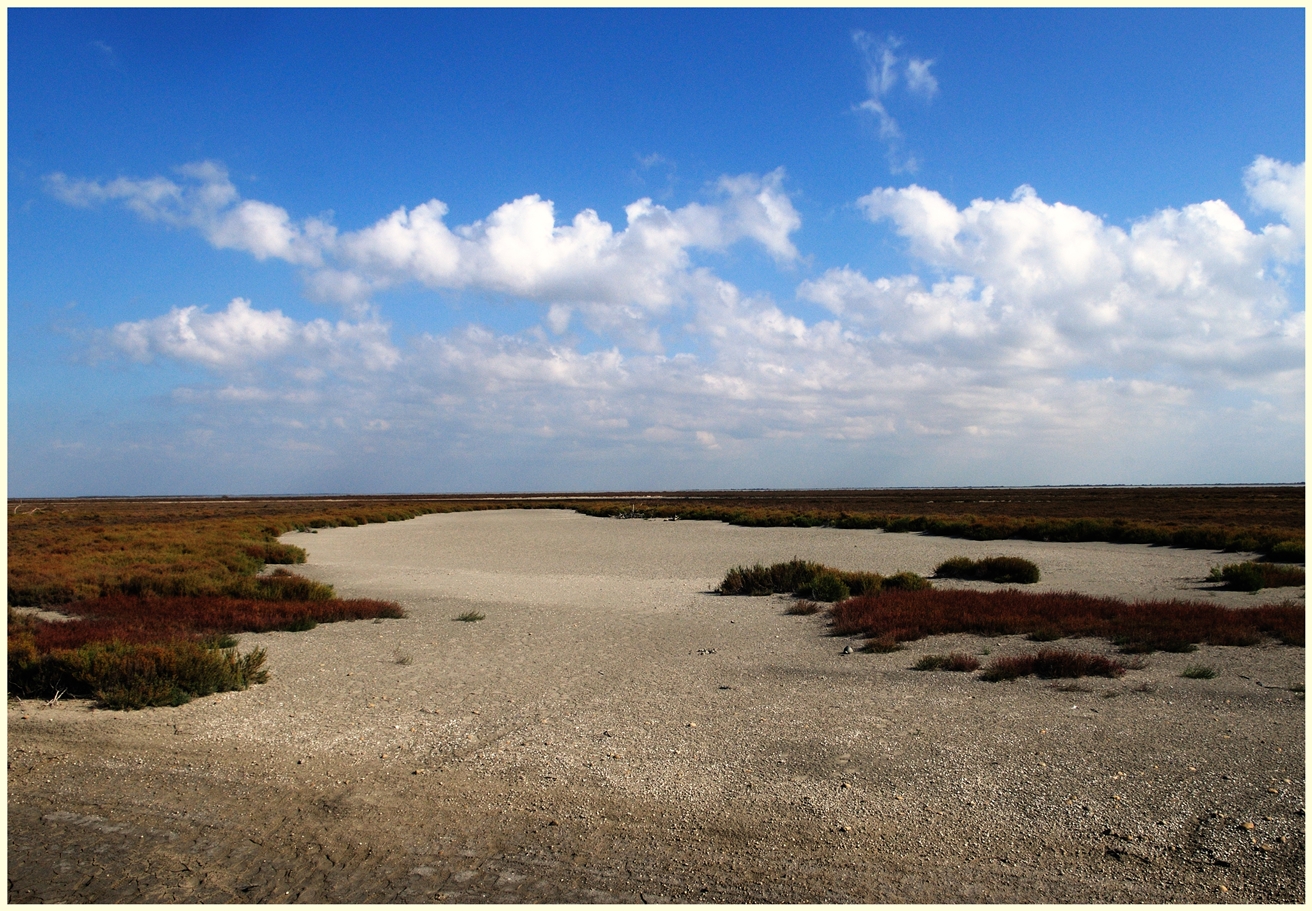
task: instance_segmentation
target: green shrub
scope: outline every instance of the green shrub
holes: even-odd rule
[[[736,567],[730,570],[715,591],[720,594],[757,596],[778,593],[795,593],[811,583],[817,574],[826,569],[819,564],[795,558],[785,563],[778,563],[767,567],[759,563],[751,567]]]
[[[1040,571],[1036,564],[1026,559],[1015,557],[988,557],[978,560],[973,560],[964,556],[952,558],[939,564],[934,570],[936,577],[988,581],[998,583],[1031,584],[1040,582]]]
[[[180,705],[195,697],[243,688],[268,681],[263,648],[240,656],[234,648],[217,649],[189,640],[142,644],[114,641],[89,643],[78,648],[39,653],[20,637],[9,637],[9,689],[13,694],[38,696],[52,691],[95,699],[103,706],[115,709],[135,709],[149,706]]]
[[[851,590],[838,575],[830,572],[822,572],[816,576],[808,587],[809,591],[805,593],[816,601],[830,603],[844,600],[851,596]]]
[[[903,571],[884,578],[882,582],[881,590],[896,591],[919,591],[931,588],[931,583],[926,579],[918,574],[907,571]]]
[[[485,614],[477,611],[467,611],[454,618],[456,621],[463,622],[477,622],[485,619]]]
[[[1184,678],[1195,679],[1211,679],[1217,676],[1217,671],[1209,666],[1203,665],[1190,665],[1183,670],[1180,676]]]
[[[1275,544],[1269,549],[1267,556],[1273,561],[1283,563],[1301,563],[1305,562],[1304,544],[1303,540],[1285,540]]]
[[[1213,567],[1209,576],[1210,581],[1223,583],[1226,588],[1239,591],[1254,592],[1267,588],[1296,586],[1305,584],[1305,573],[1303,567],[1299,566],[1249,561],[1217,567]]]
[[[870,572],[840,570],[817,563],[795,558],[791,561],[765,566],[759,563],[751,567],[738,566],[730,570],[715,591],[723,595],[750,595],[789,594],[826,602],[839,601],[851,596],[874,595],[885,589],[916,590],[930,587],[928,581],[914,573],[904,572],[888,577]]]

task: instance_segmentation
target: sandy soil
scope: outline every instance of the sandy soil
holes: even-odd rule
[[[407,620],[325,625],[309,632],[242,636],[242,648],[266,647],[274,678],[266,685],[172,708],[123,713],[91,710],[86,703],[9,703],[8,857],[9,901],[916,902],[944,901],[1303,902],[1305,894],[1304,743],[1304,649],[1273,646],[1156,655],[1119,680],[985,684],[973,676],[908,670],[920,655],[960,650],[997,656],[1035,647],[1019,638],[938,637],[890,654],[841,654],[852,641],[827,636],[823,616],[785,616],[783,598],[725,598],[707,594],[731,565],[802,557],[849,569],[928,571],[950,555],[1020,554],[1040,564],[1044,588],[1138,597],[1195,597],[1237,606],[1306,595],[1303,589],[1244,595],[1201,588],[1209,567],[1237,556],[1136,546],[987,542],[828,529],[747,529],[712,523],[593,519],[561,511],[436,515],[407,522],[285,536],[311,555],[304,574],[333,583],[342,595],[395,598],[409,611]],[[1209,664],[1221,673],[1211,681],[1179,677],[1187,664]],[[469,610],[486,614],[481,622],[453,622]],[[1109,653],[1106,642],[1062,643]]]

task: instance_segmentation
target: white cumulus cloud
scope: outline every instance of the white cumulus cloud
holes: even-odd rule
[[[801,222],[783,187],[783,172],[722,178],[703,201],[673,208],[638,199],[617,228],[587,209],[562,222],[550,201],[534,195],[512,200],[475,223],[450,226],[440,200],[401,209],[358,231],[317,233],[274,212],[235,216],[244,204],[222,181],[51,184],[73,205],[122,200],[147,216],[168,221],[199,210],[231,220],[247,248],[274,249],[283,223],[322,257],[306,269],[311,294],[355,299],[406,281],[430,288],[491,290],[542,303],[541,324],[514,331],[473,323],[394,342],[374,307],[362,306],[351,320],[304,322],[238,297],[221,310],[185,307],[106,330],[103,341],[138,361],[166,358],[210,369],[214,387],[178,390],[174,400],[218,426],[228,408],[261,451],[333,453],[392,485],[473,484],[490,488],[693,485],[1103,482],[1216,478],[1224,457],[1264,480],[1302,464],[1304,315],[1279,268],[1302,262],[1302,167],[1259,157],[1242,177],[1255,211],[1274,213],[1270,223],[1252,231],[1226,204],[1214,200],[1152,213],[1122,227],[1022,186],[1008,199],[977,199],[962,207],[926,187],[877,188],[858,202],[871,222],[890,225],[904,239],[912,264],[890,276],[835,266],[798,283],[797,297],[826,309],[824,317],[726,281],[694,256],[750,239],[783,265],[807,264],[792,242]],[[661,334],[678,338],[677,353],[666,353]],[[584,342],[573,334],[582,323],[595,334]]]
[[[784,171],[723,177],[714,185],[712,201],[670,209],[644,197],[625,207],[627,225],[618,230],[590,208],[559,224],[553,202],[535,194],[508,201],[482,220],[450,228],[445,222],[449,207],[437,198],[411,208],[402,207],[361,230],[341,232],[320,218],[293,219],[284,208],[258,200],[243,200],[221,164],[200,161],[177,169],[181,182],[162,177],[107,181],[72,180],[59,172],[46,178],[49,192],[69,204],[84,207],[117,200],[148,220],[197,229],[215,247],[243,250],[261,260],[275,258],[308,268],[307,291],[317,299],[359,305],[377,290],[412,281],[431,288],[489,290],[564,308],[578,305],[604,323],[617,321],[604,307],[659,313],[681,298],[693,250],[721,251],[742,240],[755,241],[780,263],[794,262],[799,254],[791,239],[802,223],[783,185]]]
[[[394,367],[401,356],[389,342],[387,327],[379,322],[333,323],[320,319],[301,324],[276,310],[263,311],[253,308],[248,300],[236,298],[222,311],[213,314],[197,306],[170,309],[169,313],[151,319],[120,323],[108,332],[108,343],[131,358],[145,362],[161,356],[221,370],[238,369],[285,357],[321,359],[333,367],[358,366],[370,371]]]
[[[924,264],[955,276],[926,291],[915,277],[871,280],[849,269],[836,269],[798,288],[803,297],[906,343],[976,341],[956,351],[1056,368],[1092,364],[1110,370],[1182,369],[1252,375],[1293,365],[1302,360],[1303,320],[1269,266],[1301,260],[1302,244],[1289,242],[1301,220],[1301,207],[1292,201],[1292,187],[1301,183],[1302,168],[1259,159],[1246,178],[1253,200],[1287,220],[1253,233],[1225,203],[1215,200],[1157,212],[1136,222],[1126,231],[1074,206],[1043,201],[1030,186],[1023,186],[1008,200],[975,200],[961,210],[936,192],[919,186],[876,189],[858,202],[872,221],[888,220],[908,242],[911,254]]]

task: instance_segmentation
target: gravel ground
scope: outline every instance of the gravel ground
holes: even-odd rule
[[[848,569],[928,572],[948,556],[1022,555],[1041,565],[1044,588],[1134,597],[1206,599],[1233,606],[1305,597],[1304,588],[1247,594],[1212,591],[1201,583],[1211,566],[1243,556],[1122,545],[984,542],[830,529],[746,529],[716,523],[594,519],[563,511],[500,511],[429,516],[408,522],[285,536],[311,554],[303,573],[335,584],[340,594],[398,599],[409,618],[242,637],[242,648],[266,647],[273,676],[268,684],[171,708],[122,713],[92,710],[85,702],[9,702],[9,901],[870,902],[1304,902],[1304,649],[1269,645],[1148,656],[1147,666],[1114,680],[983,682],[973,675],[909,670],[920,655],[963,650],[987,658],[1036,648],[1018,637],[937,636],[890,654],[841,653],[853,640],[828,637],[823,616],[786,616],[786,598],[721,598],[708,593],[731,565],[804,557]],[[1219,671],[1213,680],[1181,678],[1180,671],[1198,663]],[[1111,655],[1104,641],[1058,643]],[[480,622],[453,622],[467,610],[486,615]]]

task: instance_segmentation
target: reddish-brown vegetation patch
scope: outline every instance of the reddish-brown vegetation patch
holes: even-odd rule
[[[222,634],[308,629],[321,622],[382,618],[398,618],[404,616],[400,606],[392,602],[365,599],[300,601],[278,601],[208,597],[136,597],[114,595],[67,605],[63,610],[82,619],[72,622],[34,623],[34,642],[40,651],[78,647],[92,641],[115,641],[145,643],[184,639],[202,639]]]
[[[1123,664],[1107,657],[1091,653],[1062,650],[1042,650],[1035,654],[1001,657],[990,663],[981,674],[981,679],[995,682],[1033,675],[1048,679],[1090,676],[1117,677],[1123,675],[1126,669]]]
[[[940,655],[924,655],[911,669],[922,671],[939,670],[970,673],[980,668],[980,662],[974,655],[958,652],[954,652],[946,656]]]
[[[917,591],[886,591],[878,595],[857,597],[835,605],[830,611],[835,635],[863,634],[877,641],[908,642],[935,635],[962,633],[989,636],[1035,634],[1047,639],[1075,636],[1092,636],[1108,639],[1128,652],[1185,651],[1202,642],[1217,645],[1252,645],[1269,636],[1292,646],[1304,644],[1304,608],[1291,602],[1241,609],[1230,609],[1197,602],[1175,601],[1129,601],[1071,593],[1033,593],[1007,589],[990,592],[933,589]]]
[[[200,695],[241,688],[266,680],[263,650],[238,655],[231,633],[279,630],[306,630],[321,622],[405,616],[399,606],[391,602],[364,600],[277,601],[212,597],[139,597],[115,595],[70,604],[64,610],[78,618],[67,622],[48,622],[10,612],[8,636],[8,689],[17,696],[47,697],[60,694],[94,698],[111,708],[135,708],[150,705],[176,705]]]

